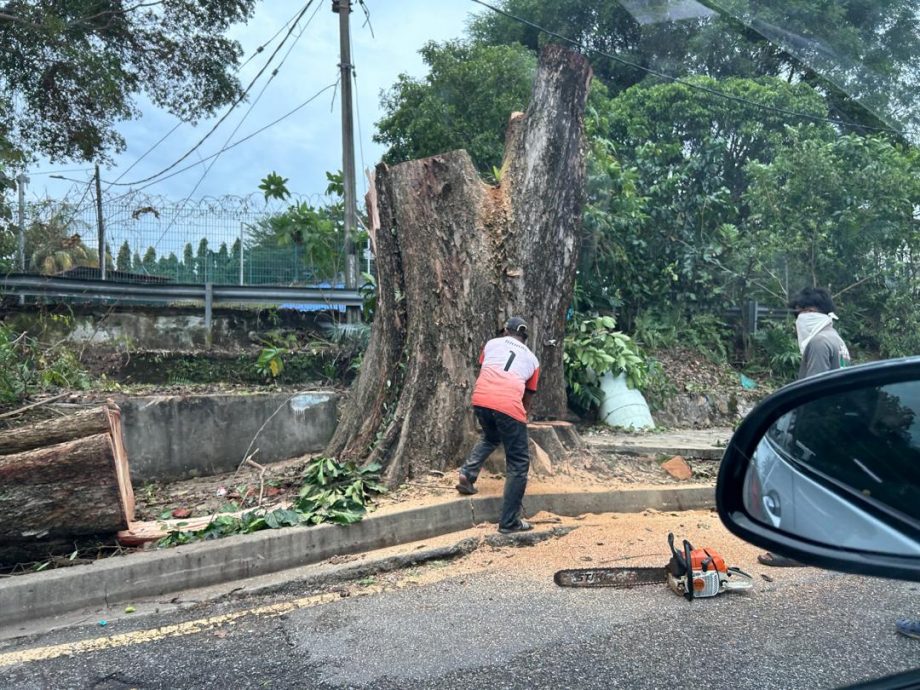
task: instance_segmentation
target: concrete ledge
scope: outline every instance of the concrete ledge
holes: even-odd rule
[[[109,605],[262,575],[326,560],[335,555],[358,553],[424,539],[471,528],[480,522],[497,520],[501,497],[481,497],[371,516],[349,527],[331,525],[273,530],[216,541],[106,559],[93,564],[14,577],[0,581],[0,621],[5,626],[32,619],[48,617],[83,608]],[[525,510],[530,514],[545,510],[568,517],[590,512],[636,512],[650,508],[668,510],[708,508],[714,506],[714,489],[690,487],[561,494],[538,494],[525,496]]]
[[[596,452],[627,455],[652,456],[665,455],[669,456],[680,455],[686,458],[712,460],[721,460],[726,448],[701,444],[681,443],[655,443],[653,439],[635,440],[637,441],[618,439],[589,439],[585,440],[588,448]]]
[[[234,471],[242,460],[245,452],[261,427],[265,425],[253,444],[253,450],[258,449],[257,463],[270,463],[320,451],[325,447],[336,427],[338,394],[330,391],[310,391],[293,395],[286,393],[229,394],[133,397],[121,402],[124,435],[132,479],[137,484],[150,480],[172,480]]]

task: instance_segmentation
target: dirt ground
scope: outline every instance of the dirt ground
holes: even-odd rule
[[[136,520],[144,521],[197,517],[213,513],[274,506],[295,498],[301,486],[303,472],[311,456],[268,465],[263,476],[254,468],[246,466],[237,472],[172,482],[151,482],[135,486]],[[527,493],[600,491],[606,489],[669,485],[713,485],[719,466],[716,461],[689,460],[694,476],[689,482],[679,482],[662,470],[657,459],[631,456],[608,456],[586,453],[558,467],[552,476],[530,475]],[[428,476],[410,481],[379,498],[377,508],[382,510],[390,506],[404,508],[430,505],[455,495],[456,472],[432,472]],[[484,473],[476,483],[481,495],[501,495],[504,479],[500,474]]]

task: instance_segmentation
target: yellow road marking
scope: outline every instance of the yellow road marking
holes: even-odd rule
[[[0,668],[21,663],[50,660],[62,656],[68,656],[154,642],[167,638],[191,635],[222,626],[248,616],[258,616],[275,617],[294,610],[307,608],[332,602],[341,598],[339,592],[332,592],[300,598],[295,600],[257,607],[156,628],[134,631],[121,634],[0,654]],[[360,594],[375,594],[383,587],[367,587]]]

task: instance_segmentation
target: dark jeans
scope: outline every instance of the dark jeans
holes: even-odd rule
[[[499,526],[505,528],[514,528],[518,523],[522,500],[526,488],[530,462],[528,444],[527,425],[503,413],[486,408],[475,407],[474,410],[482,430],[481,438],[472,450],[466,462],[460,470],[471,483],[475,483],[483,465],[494,449],[501,443],[504,447],[506,458],[506,476],[503,503]]]

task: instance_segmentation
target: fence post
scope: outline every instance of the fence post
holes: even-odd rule
[[[239,264],[239,285],[244,286],[244,233],[245,223],[241,222],[240,225],[240,235],[239,239],[240,241]]]
[[[213,295],[213,284],[210,282],[205,282],[205,317],[206,339],[207,347],[210,348],[212,343],[212,317]]]
[[[25,244],[25,186],[30,180],[23,172],[17,176],[18,206],[18,241],[19,267],[21,272],[25,273],[26,269]]]

